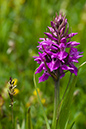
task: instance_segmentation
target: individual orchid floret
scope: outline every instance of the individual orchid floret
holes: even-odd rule
[[[37,69],[36,74],[42,72],[40,71],[44,71],[43,75],[40,77],[39,78],[39,82],[41,82],[47,80],[49,76],[53,77],[56,81],[58,79],[58,75],[61,79],[65,74],[65,73],[69,71],[74,74],[77,75],[77,66],[76,68],[75,63],[78,63],[78,59],[83,56],[81,51],[81,54],[75,47],[79,45],[81,43],[75,42],[77,41],[73,41],[70,39],[78,33],[68,33],[69,29],[69,26],[66,18],[64,14],[63,16],[61,12],[58,17],[57,13],[56,16],[51,23],[51,27],[48,27],[49,31],[50,32],[45,32],[43,33],[47,36],[44,38],[40,38],[41,41],[37,43],[39,43],[39,45],[37,47],[40,52],[37,53],[39,54],[38,56],[34,56],[35,59],[34,59],[39,65],[39,67]]]

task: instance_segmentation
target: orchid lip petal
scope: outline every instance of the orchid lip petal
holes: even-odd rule
[[[46,73],[42,73],[44,74],[40,77],[39,78],[39,83],[44,81],[48,79],[49,75],[49,74],[45,72]]]

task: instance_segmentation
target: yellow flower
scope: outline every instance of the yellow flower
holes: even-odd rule
[[[33,92],[33,95],[37,96],[37,93],[35,89]],[[37,88],[38,93],[41,91],[39,90],[41,89]]]
[[[41,100],[42,104],[44,104],[46,100],[44,98],[42,99]]]
[[[17,88],[15,88],[14,91],[14,95],[17,95],[19,93],[19,89]]]
[[[17,85],[18,80],[15,78],[13,80],[12,78],[11,84],[13,84],[13,86]]]

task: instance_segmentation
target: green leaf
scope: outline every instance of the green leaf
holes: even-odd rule
[[[75,120],[73,120],[73,122],[67,124],[66,129],[72,129],[75,123]]]
[[[63,101],[62,107],[60,113],[58,121],[57,128],[58,129],[58,127],[61,129],[65,129],[66,123],[68,119],[70,107],[72,102],[73,94],[76,82],[77,78],[77,76],[74,76],[74,77],[70,85],[68,92]]]
[[[19,123],[17,119],[16,129],[21,129]]]
[[[71,126],[70,129],[72,129],[75,123],[75,121],[74,121]]]
[[[73,94],[75,87],[76,82],[77,80],[77,76],[74,76],[74,77],[71,83],[68,91],[67,94],[64,99],[62,105],[61,103],[62,107],[59,115],[59,117],[57,125],[57,129],[65,129],[67,124],[69,113],[70,107],[72,103]],[[86,64],[86,61],[80,65],[78,69],[78,72],[79,70],[82,66]],[[72,128],[74,124],[69,128],[71,129]],[[60,105],[60,107],[61,107],[61,106]]]
[[[31,108],[29,107],[27,115],[27,129],[33,129],[32,125],[31,116],[31,112],[30,114]]]
[[[23,120],[22,124],[21,129],[25,129],[25,120]]]
[[[2,129],[2,126],[0,121],[0,129]]]

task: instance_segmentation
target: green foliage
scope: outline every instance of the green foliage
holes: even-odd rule
[[[17,126],[23,129],[26,123],[26,116],[28,107],[31,106],[31,115],[33,128],[37,129],[41,128],[42,129],[46,129],[46,126],[45,121],[42,116],[43,116],[36,96],[33,95],[34,87],[33,80],[33,76],[34,70],[37,66],[32,57],[37,54],[37,51],[36,46],[38,45],[38,41],[40,37],[44,37],[43,33],[48,30],[46,30],[47,26],[50,26],[50,22],[57,11],[58,14],[60,9],[61,10],[66,14],[69,24],[70,28],[70,33],[71,31],[71,27],[73,32],[78,32],[78,35],[74,37],[74,40],[81,43],[79,47],[78,46],[79,51],[83,51],[83,57],[79,60],[79,64],[76,64],[77,67],[83,62],[86,60],[86,4],[84,0],[78,0],[80,1],[74,0],[75,1],[69,0],[40,0],[42,1],[36,0],[1,0],[0,3],[0,22],[1,20],[0,29],[0,93],[3,97],[4,101],[2,108],[0,108],[0,129],[8,129],[6,128],[12,129],[11,122],[11,107],[9,107],[10,103],[10,100],[7,91],[7,83],[9,80],[10,76],[13,78],[17,78],[18,80],[18,84],[17,88],[19,89],[19,94],[17,94],[14,98],[14,104],[13,108],[14,112],[15,126],[16,128],[16,123],[18,118],[19,123]],[[86,71],[86,65],[80,69],[73,95],[73,99],[69,114],[68,129],[72,126],[73,122],[75,122],[72,128],[73,129],[85,129],[86,127]],[[51,78],[49,78],[49,80],[43,83],[37,84],[38,88],[40,89],[41,97],[46,99],[45,100],[44,107],[45,112],[48,117],[49,122],[50,126],[52,122],[53,107],[54,89],[53,82]],[[61,99],[66,87],[68,80],[69,76],[68,72],[65,77],[60,80],[60,99]],[[37,79],[40,75],[40,73],[37,77]],[[38,80],[35,81],[38,82]]]
[[[74,91],[77,78],[77,76],[74,76],[74,77],[71,84],[70,85],[69,90],[65,98],[64,98],[61,110],[59,116],[57,128],[58,128],[58,124],[60,128],[61,129],[65,129],[66,124],[68,120],[70,108],[72,103],[73,93]]]
[[[31,111],[30,107],[28,110],[27,117],[27,129],[33,129],[32,125],[31,116],[30,109]]]

